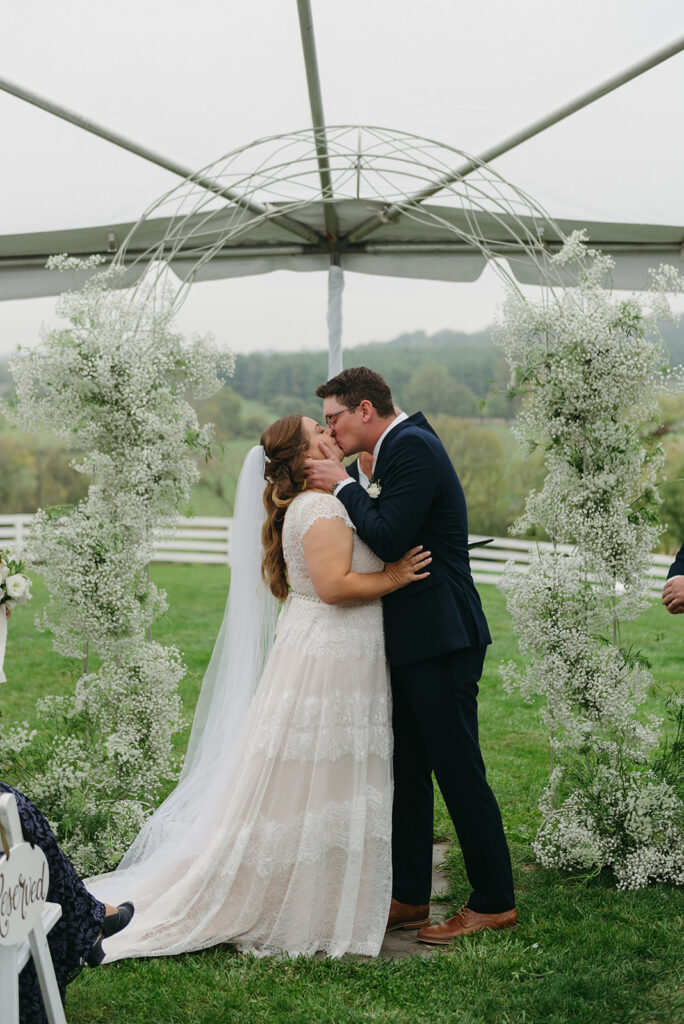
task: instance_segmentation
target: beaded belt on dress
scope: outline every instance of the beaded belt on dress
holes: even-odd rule
[[[293,590],[290,590],[289,595],[290,597],[297,598],[329,607],[335,607],[335,605],[328,605],[316,596]],[[348,607],[359,607],[363,606],[368,607],[377,607],[381,606],[381,599],[375,599],[370,601],[360,601]]]
[[[314,595],[307,594],[293,590],[290,590],[289,596],[316,603],[321,604],[325,604],[321,599]]]

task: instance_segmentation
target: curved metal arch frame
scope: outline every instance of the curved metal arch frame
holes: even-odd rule
[[[158,278],[181,261],[185,268],[173,298],[180,305],[202,266],[223,253],[234,253],[240,240],[269,222],[285,229],[294,222],[316,240],[284,240],[285,250],[294,254],[326,254],[333,265],[349,255],[382,252],[384,243],[379,238],[355,240],[358,224],[345,231],[338,216],[345,199],[365,200],[382,226],[384,209],[391,212],[385,223],[415,222],[443,232],[442,251],[469,251],[481,254],[512,289],[521,290],[506,262],[519,256],[534,263],[537,274],[550,293],[568,283],[568,274],[553,265],[548,239],[562,245],[565,237],[556,222],[536,201],[481,160],[457,148],[432,139],[379,126],[339,125],[327,128],[327,165],[331,187],[328,199],[320,192],[318,140],[315,127],[269,136],[233,149],[160,197],[149,206],[121,244],[112,264],[130,281],[140,278],[150,281],[141,264],[154,264]],[[453,164],[456,157],[469,165],[469,175],[443,184],[441,192],[446,205],[461,214],[460,227],[414,197],[416,185],[432,181]],[[147,248],[136,243],[143,224],[169,210],[170,216],[163,238]],[[328,203],[336,206],[337,237],[326,234]],[[323,214],[323,228],[312,228],[305,218],[318,210]],[[421,244],[405,242],[404,251],[421,251]],[[253,171],[242,167],[246,156],[252,157]],[[200,182],[211,179],[215,187],[208,192]]]

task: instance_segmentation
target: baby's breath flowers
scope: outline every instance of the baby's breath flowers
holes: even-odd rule
[[[98,260],[52,259],[52,267],[86,277],[84,286],[61,297],[57,308],[67,325],[44,332],[41,345],[11,362],[17,397],[9,416],[25,430],[46,428],[82,452],[74,467],[93,479],[87,495],[75,508],[42,509],[34,519],[28,556],[48,584],[49,600],[38,620],[39,628],[51,631],[55,649],[66,656],[82,658],[83,673],[73,694],[41,698],[38,709],[41,726],[35,735],[20,727],[0,735],[0,758],[26,780],[29,791],[48,816],[76,866],[86,874],[113,867],[159,798],[163,782],[178,770],[170,741],[183,722],[177,687],[185,672],[177,649],[152,642],[147,635],[153,620],[167,608],[165,596],[148,578],[155,531],[172,524],[198,476],[197,457],[211,450],[212,427],[201,427],[186,396],[207,397],[221,386],[220,372],[232,373],[233,359],[205,338],[184,339],[174,328],[171,297],[155,285],[139,285],[134,296],[119,287],[121,271],[97,269]],[[94,655],[100,667],[90,669]]]
[[[529,495],[523,515],[510,530],[544,532],[557,544],[572,545],[572,554],[554,551],[532,555],[528,574],[507,573],[501,583],[527,665],[522,670],[511,662],[501,668],[505,686],[529,698],[543,696],[542,718],[550,733],[551,777],[540,804],[542,820],[533,848],[545,866],[583,870],[612,869],[621,888],[638,888],[653,880],[684,883],[684,817],[682,804],[668,779],[654,771],[662,721],[650,716],[637,717],[653,679],[642,657],[620,644],[620,623],[634,618],[649,602],[647,572],[660,531],[656,474],[664,459],[661,447],[643,440],[642,427],[657,417],[659,396],[668,385],[668,371],[657,329],[658,321],[671,316],[666,293],[684,290],[682,277],[674,268],[662,267],[651,275],[651,291],[645,309],[637,299],[618,300],[606,286],[613,263],[608,256],[588,249],[581,233],[575,233],[555,258],[579,283],[536,304],[512,293],[506,303],[497,336],[511,367],[513,389],[527,394],[515,427],[518,439],[528,451],[542,448],[548,472],[541,492]]]

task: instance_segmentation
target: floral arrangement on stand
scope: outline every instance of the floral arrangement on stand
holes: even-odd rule
[[[7,618],[15,606],[26,603],[32,596],[30,592],[31,580],[24,574],[24,564],[22,560],[14,558],[10,549],[0,549],[0,682],[7,682],[3,669],[7,635]]]
[[[161,796],[163,783],[178,772],[171,737],[183,725],[178,685],[185,672],[179,652],[151,640],[150,625],[167,608],[165,596],[149,579],[155,531],[172,525],[198,476],[197,458],[211,453],[212,426],[201,427],[186,394],[207,398],[223,384],[219,373],[232,374],[234,358],[218,350],[211,339],[195,337],[188,343],[174,328],[171,295],[155,284],[138,286],[134,295],[118,287],[121,269],[93,270],[99,259],[82,260],[61,256],[47,264],[60,271],[91,271],[85,286],[61,296],[57,307],[67,326],[45,332],[39,346],[11,362],[17,397],[6,415],[25,430],[47,428],[85,454],[73,466],[92,479],[87,496],[76,507],[39,510],[33,522],[27,561],[43,575],[50,597],[36,625],[51,632],[56,651],[82,660],[82,673],[72,694],[42,697],[37,704],[40,729],[17,724],[0,735],[0,761],[41,807],[77,868],[85,875],[114,867]]]
[[[31,579],[24,573],[25,566],[22,560],[14,557],[10,549],[0,549],[0,607],[7,608],[11,610],[18,605],[26,604],[31,598]]]
[[[501,584],[527,666],[521,669],[512,662],[501,667],[505,687],[529,699],[543,697],[542,718],[550,733],[551,773],[540,804],[542,820],[532,848],[543,866],[592,872],[611,868],[621,889],[642,887],[652,880],[684,883],[684,807],[672,769],[682,758],[662,755],[662,718],[639,713],[653,680],[644,658],[621,643],[620,624],[636,617],[649,603],[647,570],[660,532],[656,476],[664,458],[659,444],[642,429],[657,418],[659,397],[671,381],[657,330],[658,321],[672,317],[666,295],[684,289],[679,272],[666,266],[653,273],[647,309],[637,299],[616,299],[608,285],[613,262],[607,255],[588,249],[583,234],[574,233],[554,259],[559,270],[574,274],[577,284],[536,304],[513,292],[505,304],[497,335],[512,371],[511,390],[527,394],[516,424],[517,439],[529,450],[543,448],[547,473],[542,491],[529,495],[523,515],[511,528],[511,533],[544,532],[555,544],[572,547],[534,554],[527,574],[506,573]],[[680,697],[673,704],[679,727],[674,742],[681,755],[683,703]]]

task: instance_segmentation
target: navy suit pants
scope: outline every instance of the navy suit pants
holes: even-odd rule
[[[407,665],[391,665],[394,740],[393,871],[393,896],[402,903],[422,906],[430,901],[432,866],[433,806],[432,772],[436,778],[459,839],[472,892],[467,905],[478,913],[500,913],[515,906],[510,857],[497,801],[487,781],[478,738],[477,693],[487,647],[454,651],[439,657]]]

